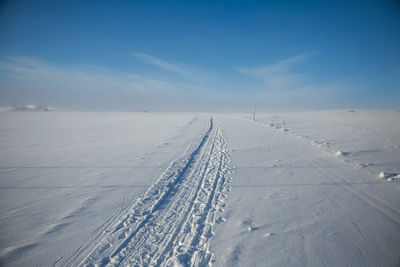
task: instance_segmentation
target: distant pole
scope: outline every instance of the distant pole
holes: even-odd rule
[[[256,104],[254,104],[254,108],[253,117],[253,121],[255,121],[256,109]]]

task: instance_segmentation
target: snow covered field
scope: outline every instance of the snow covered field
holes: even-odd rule
[[[257,120],[253,122],[247,114],[190,114],[140,113],[0,112],[0,264],[8,266],[37,266],[93,264],[104,265],[175,265],[256,266],[395,266],[400,263],[400,112],[371,110],[341,110],[257,115]]]

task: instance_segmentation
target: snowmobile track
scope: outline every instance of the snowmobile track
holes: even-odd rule
[[[222,206],[226,195],[224,186],[230,172],[229,167],[230,161],[226,143],[219,125],[215,118],[211,118],[208,128],[197,146],[187,151],[180,157],[174,161],[170,165],[156,182],[129,208],[123,212],[109,223],[105,230],[95,236],[79,249],[66,264],[72,266],[114,266],[118,265],[141,266],[171,266],[175,265],[194,266],[206,266],[212,261],[213,256],[209,249],[208,241],[213,235],[213,226],[222,210]]]

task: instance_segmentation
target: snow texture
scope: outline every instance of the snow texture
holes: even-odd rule
[[[400,182],[400,113],[395,111],[361,110],[334,110],[327,111],[274,114],[257,114],[255,122],[249,115],[225,114],[112,113],[36,112],[0,112],[0,228],[0,264],[4,266],[275,266],[397,266],[400,261]]]

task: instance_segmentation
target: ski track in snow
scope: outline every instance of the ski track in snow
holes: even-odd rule
[[[209,249],[209,240],[213,235],[213,224],[225,221],[221,216],[227,191],[230,189],[224,186],[230,179],[230,159],[225,139],[218,123],[215,118],[211,118],[209,127],[197,147],[188,150],[180,157],[174,161],[170,165],[157,181],[130,207],[105,223],[105,230],[96,232],[73,256],[65,265],[70,266],[82,265],[87,266],[123,265],[138,266],[172,266],[176,265],[193,266],[205,266],[212,262],[213,256]]]
[[[392,207],[365,191],[349,183],[338,175],[332,170],[328,168],[324,168],[318,161],[307,155],[299,151],[296,151],[303,159],[310,163],[312,167],[322,173],[329,181],[339,185],[345,190],[360,200],[368,206],[380,213],[391,221],[398,226],[400,226],[400,211]],[[286,122],[281,116],[273,116],[270,126],[278,130],[282,128],[285,136],[289,129],[285,128]],[[398,175],[394,173],[387,175],[391,177]],[[347,153],[348,152],[343,152],[340,154]],[[383,171],[381,176],[384,175]],[[379,177],[383,179],[385,177]]]
[[[359,199],[368,206],[375,210],[387,218],[391,221],[398,226],[400,226],[400,211],[399,211],[380,200],[369,193],[359,188],[343,179],[332,170],[322,167],[320,163],[312,158],[304,154],[299,152],[300,155],[311,164],[312,168],[313,167],[323,174],[324,174],[327,179],[337,184],[352,195]]]
[[[333,151],[329,148],[330,146],[330,141],[319,141],[315,140],[309,136],[304,136],[295,132],[295,131],[288,128],[286,120],[280,115],[275,115],[270,118],[270,123],[263,121],[258,121],[259,123],[269,125],[270,127],[283,132],[284,134],[289,133],[293,134],[297,137],[301,138],[309,143],[318,147],[329,154],[333,155],[336,158],[357,169],[365,168],[369,166],[374,165],[374,163],[365,163],[359,162],[353,158],[349,159],[348,160],[347,156],[352,155],[356,155],[362,153],[373,152],[377,150],[371,150],[353,151],[355,152],[341,150]],[[388,181],[400,181],[400,174],[394,172],[382,171],[378,173],[371,172],[371,175],[376,175],[380,179]],[[375,141],[371,141],[369,142],[379,147],[380,144]]]

